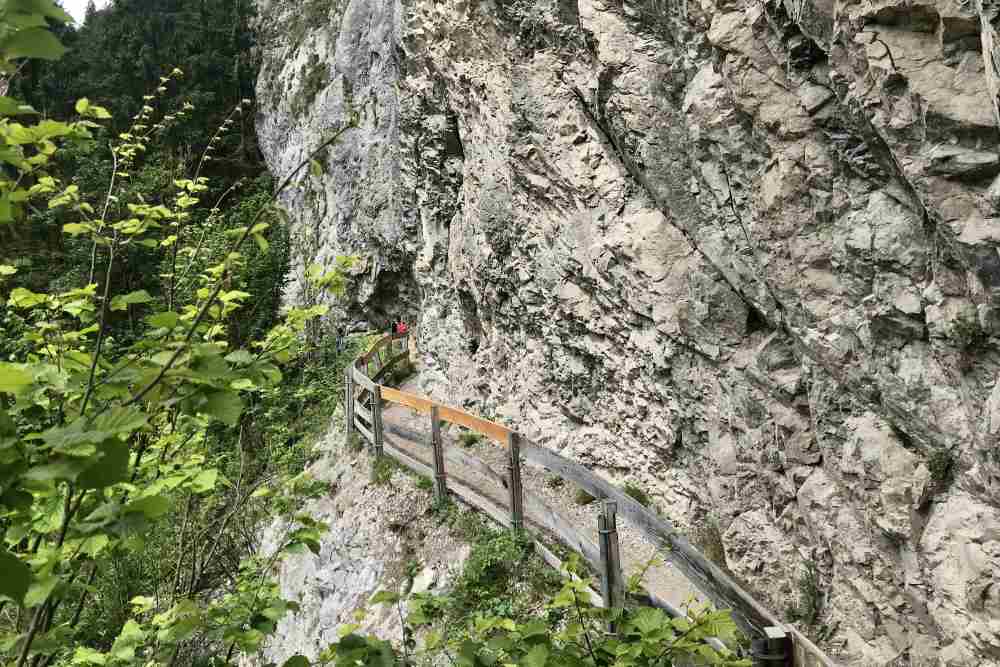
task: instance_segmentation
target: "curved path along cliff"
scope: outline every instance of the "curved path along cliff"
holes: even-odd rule
[[[637,570],[656,556],[663,556],[672,566],[651,568],[644,573],[643,599],[675,616],[685,615],[684,606],[698,601],[698,590],[715,606],[731,610],[735,622],[753,639],[766,639],[768,655],[788,655],[788,663],[804,667],[835,665],[796,628],[782,622],[729,574],[692,546],[672,524],[588,469],[549,450],[530,443],[511,428],[409,392],[381,384],[400,362],[410,363],[410,337],[391,335],[380,338],[345,371],[345,411],[348,441],[358,432],[376,457],[388,455],[411,470],[432,478],[437,498],[442,501],[451,494],[494,518],[501,524],[551,538],[579,554],[600,575],[604,606],[619,606],[627,604],[623,570]],[[564,487],[568,481],[602,502],[595,532],[593,516],[580,506],[573,509],[565,493],[553,494],[551,489]],[[488,441],[474,456],[444,431],[458,425]],[[549,564],[560,565],[560,560],[539,542],[535,545]],[[618,516],[632,527],[618,532]],[[524,464],[536,464],[556,477],[549,476]],[[506,463],[506,476],[496,472]]]
[[[504,452],[488,441],[480,441],[469,446],[463,445],[460,440],[461,431],[452,425],[442,430],[449,481],[459,481],[467,487],[492,490],[489,494],[499,506],[505,505],[506,488],[498,488],[499,479],[488,475],[481,469],[470,465],[466,457],[460,458],[453,453],[464,451],[483,461],[493,470],[503,470],[506,463]],[[574,498],[576,489],[570,484],[552,485],[553,476],[534,466],[525,466],[521,472],[525,492],[544,502],[547,510],[556,512],[581,533],[592,532],[597,525],[599,510],[597,501],[580,506]],[[392,405],[383,411],[385,429],[392,444],[429,467],[433,466],[429,441],[411,436],[427,432],[429,427],[426,416],[400,405]],[[706,601],[690,581],[660,557],[657,564],[647,570],[642,583],[648,591],[679,610],[692,603],[700,604]],[[644,540],[641,534],[626,524],[619,526],[622,566],[626,577],[638,571],[659,555],[655,546]],[[543,527],[537,504],[531,503],[525,507],[525,521]],[[413,393],[419,392],[418,378],[410,378],[399,388]]]

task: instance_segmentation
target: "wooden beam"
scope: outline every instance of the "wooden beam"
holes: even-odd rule
[[[494,422],[480,418],[457,409],[445,406],[439,406],[439,413],[442,420],[463,426],[482,434],[502,444],[506,445],[512,430]]]
[[[374,453],[376,458],[383,455],[383,443],[384,433],[382,421],[382,412],[381,387],[376,385],[373,393],[372,408],[372,430],[374,438],[373,442],[374,446]]]
[[[446,502],[448,495],[445,466],[445,461],[442,437],[440,431],[440,422],[438,414],[438,409],[435,405],[431,410],[431,441],[433,450],[433,454],[435,473],[435,501],[440,504]]]
[[[368,424],[373,424],[373,416],[371,411],[362,404],[359,403],[355,405],[354,411],[355,415],[362,417]]]
[[[355,417],[355,427],[366,439],[370,445],[374,445],[374,436],[372,432],[361,422]]]
[[[352,378],[356,384],[366,390],[373,392],[376,385],[366,374],[356,367],[352,367]]]
[[[511,522],[515,531],[523,529],[524,522],[523,499],[521,484],[521,459],[518,444],[518,435],[510,432],[507,439],[507,443],[509,456],[508,461],[508,480],[509,506],[511,513]]]
[[[436,406],[434,402],[419,396],[388,387],[382,387],[382,398],[387,401],[408,407],[423,413],[429,414],[432,408]]]
[[[672,563],[718,608],[732,610],[734,619],[741,628],[750,635],[761,636],[767,626],[781,625],[781,621],[758,602],[729,576],[695,549],[669,522],[661,518],[609,483],[595,475],[586,468],[551,451],[522,440],[520,447],[525,459],[542,466],[579,486],[595,497],[616,500],[619,515],[628,521],[660,549],[663,556]]]
[[[345,422],[345,437],[348,444],[351,442],[354,431],[354,416],[355,400],[351,368],[349,367],[344,370],[344,408],[343,410]]]

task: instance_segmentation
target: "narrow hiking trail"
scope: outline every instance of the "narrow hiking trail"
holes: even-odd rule
[[[449,484],[457,483],[476,490],[503,507],[507,492],[502,477],[507,465],[507,451],[487,438],[468,446],[460,442],[461,428],[447,423],[441,429]],[[577,488],[570,483],[554,484],[553,480],[558,478],[535,466],[529,464],[522,467],[522,484],[525,495],[535,501],[524,504],[525,521],[545,532],[542,512],[556,513],[582,534],[596,534],[600,503],[594,501],[582,506],[576,500]],[[430,441],[430,425],[427,416],[403,406],[391,404],[382,409],[387,443],[432,468],[433,453]],[[651,593],[679,609],[691,604],[700,604],[707,601],[683,574],[661,557],[661,564],[648,568],[643,579],[643,585]],[[618,530],[623,573],[626,578],[642,569],[657,553],[657,548],[626,522],[619,522]],[[416,373],[399,386],[401,390],[419,394],[424,393],[419,384],[419,362],[414,362]]]

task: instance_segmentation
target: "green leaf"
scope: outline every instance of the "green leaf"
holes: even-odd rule
[[[69,23],[73,22],[73,18],[63,9],[52,0],[8,0],[6,4],[8,11],[29,14],[41,14],[46,17],[51,18],[62,23]]]
[[[0,265],[0,276],[6,276],[13,275],[17,273],[17,268],[9,265]]]
[[[283,663],[282,667],[310,667],[311,663],[308,659],[301,655],[298,654],[291,657]]]
[[[229,354],[225,358],[225,360],[231,363],[244,365],[252,363],[254,361],[254,357],[246,350],[237,350]]]
[[[312,175],[317,178],[321,177],[323,174],[323,168],[321,164],[315,159],[311,159],[309,165],[310,171]]]
[[[0,46],[7,59],[20,58],[37,58],[49,60],[55,60],[61,57],[67,50],[51,32],[44,28],[30,28],[15,32],[6,39]]]
[[[400,600],[400,596],[398,594],[384,590],[376,593],[370,600],[370,604],[394,604]]]
[[[24,388],[32,385],[32,377],[28,372],[18,365],[7,363],[0,363],[0,393],[5,393],[15,395],[19,394]]]
[[[99,460],[80,474],[77,479],[78,486],[82,489],[101,489],[126,480],[129,472],[129,449],[127,444],[116,438],[111,438],[101,442],[98,448],[102,455]]]
[[[63,226],[63,232],[72,236],[77,236],[90,233],[94,230],[93,226],[83,223],[68,223]]]
[[[236,426],[238,423],[243,410],[243,402],[237,393],[232,391],[219,391],[206,395],[204,404],[201,409],[201,411],[231,426]]]
[[[41,604],[47,600],[56,587],[60,582],[60,577],[50,574],[36,579],[29,588],[24,598],[24,605],[27,607],[34,607]]]
[[[23,601],[25,595],[28,591],[31,579],[31,571],[30,567],[5,549],[0,546],[0,597],[8,598],[19,604]]]
[[[80,473],[87,467],[87,461],[79,461],[65,460],[34,467],[27,471],[22,477],[26,480],[40,482],[47,482],[57,480],[75,480]]]
[[[151,327],[171,329],[175,327],[179,320],[179,313],[167,311],[148,316],[144,319]]]
[[[547,646],[543,644],[537,644],[521,659],[520,664],[524,667],[544,667],[549,654],[549,650]]]
[[[83,646],[78,646],[73,655],[71,665],[105,665],[109,656],[92,648]]]
[[[18,288],[12,289],[8,302],[11,307],[29,309],[46,301],[46,296],[42,294],[38,294],[24,288]]]
[[[0,116],[11,116],[31,114],[38,114],[31,106],[22,103],[16,99],[4,96],[0,96]]]
[[[139,290],[125,295],[121,295],[113,298],[110,307],[111,311],[125,311],[129,305],[143,304],[151,302],[155,299],[145,290]]]
[[[76,112],[81,115],[86,114],[90,107],[90,101],[86,98],[81,98],[76,102],[75,107]]]
[[[110,651],[110,656],[115,660],[129,662],[135,658],[135,650],[145,639],[147,633],[133,620],[131,619],[126,622],[119,635],[116,639]]]
[[[267,253],[269,248],[269,243],[263,235],[259,234],[253,234],[253,238],[262,253]]]
[[[125,509],[126,513],[141,513],[150,519],[154,519],[164,515],[169,511],[171,506],[169,500],[164,496],[158,495],[154,495],[136,499],[128,503]]]
[[[215,487],[218,477],[218,469],[206,469],[198,473],[191,482],[190,486],[192,491],[196,493],[204,493],[210,491]]]
[[[4,193],[0,198],[0,223],[6,224],[14,221],[14,209],[12,205],[12,200],[10,194]]]
[[[103,413],[96,418],[93,423],[94,428],[106,434],[127,435],[146,425],[148,420],[147,415],[138,409],[129,407],[115,407]]]

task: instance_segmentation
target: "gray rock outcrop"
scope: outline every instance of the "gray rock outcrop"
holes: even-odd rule
[[[398,312],[417,324],[428,392],[507,421],[532,438],[619,480],[642,485],[672,519],[698,533],[710,517],[730,568],[754,586],[776,612],[802,611],[808,563],[819,572],[820,615],[806,631],[848,663],[863,665],[1000,665],[1000,254],[1000,135],[997,130],[997,8],[984,1],[704,0],[258,0],[263,47],[258,125],[262,147],[275,174],[285,174],[352,114],[359,124],[322,158],[325,174],[305,177],[284,202],[291,215],[298,254],[287,298],[315,299],[301,280],[305,265],[357,253],[350,304],[335,302],[334,317],[382,321]]]

